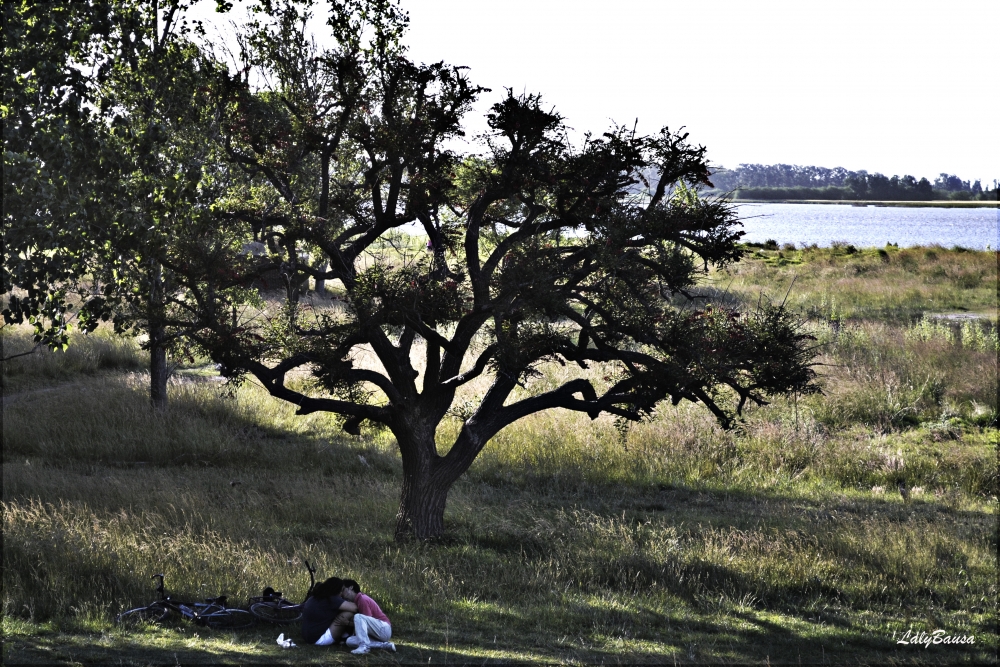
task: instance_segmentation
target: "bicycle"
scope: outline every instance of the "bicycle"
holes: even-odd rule
[[[256,620],[255,616],[246,610],[227,607],[227,596],[206,599],[206,602],[183,602],[175,600],[165,594],[163,574],[155,574],[150,578],[158,578],[156,592],[160,594],[160,599],[145,606],[128,610],[119,614],[116,618],[116,623],[123,626],[131,627],[151,623],[162,623],[174,614],[198,624],[221,630],[233,630],[246,628],[252,626]]]
[[[250,611],[256,618],[273,624],[284,625],[295,623],[301,621],[304,603],[294,603],[284,598],[281,592],[276,592],[269,585],[263,591],[261,596],[251,597]],[[304,600],[308,600],[312,593],[315,586],[315,580],[314,575],[316,571],[307,560],[304,562],[310,577],[310,585]]]

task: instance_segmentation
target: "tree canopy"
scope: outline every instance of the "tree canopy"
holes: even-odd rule
[[[273,7],[273,21],[257,24],[243,55],[267,87],[252,87],[249,66],[228,77],[217,91],[229,160],[243,168],[251,184],[231,198],[222,218],[243,226],[262,250],[257,265],[238,273],[246,283],[277,269],[285,289],[281,307],[239,316],[204,295],[203,328],[194,335],[231,378],[255,377],[273,396],[297,404],[300,415],[325,410],[343,416],[345,431],[356,434],[364,421],[390,429],[399,445],[404,472],[397,536],[440,536],[447,491],[498,431],[531,413],[559,408],[635,421],[651,415],[663,400],[701,402],[727,427],[747,403],[764,403],[770,394],[814,391],[807,338],[784,308],[764,303],[747,313],[709,303],[694,290],[711,265],[723,266],[741,258],[739,221],[724,202],[699,198],[694,188],[709,181],[705,148],[690,144],[686,134],[665,129],[649,137],[620,126],[572,145],[562,118],[535,95],[506,94],[487,114],[489,130],[472,153],[458,154],[450,140],[463,136],[462,117],[482,90],[457,66],[411,63],[399,41],[406,22],[393,4],[335,5],[329,24],[338,40],[335,49],[321,50],[306,38],[304,13],[293,3]],[[438,454],[436,433],[461,387],[484,373],[492,379],[445,454]],[[549,361],[607,368],[604,381],[576,378],[558,387],[532,386],[539,365]],[[311,308],[301,300],[301,287],[308,278],[333,282],[343,290],[343,309]],[[384,250],[386,239],[405,225],[423,231],[430,251],[408,258]],[[379,369],[355,363],[361,348],[377,356]],[[293,371],[309,372],[312,390],[289,379]],[[529,394],[514,399],[518,386]]]
[[[220,65],[191,41],[199,27],[184,17],[188,2],[167,2],[78,2],[5,4],[5,179],[3,291],[7,296],[6,324],[32,321],[39,344],[65,348],[74,317],[82,331],[93,331],[101,320],[113,320],[116,331],[146,334],[144,346],[150,351],[151,402],[160,408],[166,405],[167,349],[180,345],[194,318],[189,284],[198,278],[193,266],[213,265],[225,233],[210,215],[212,205],[231,183],[217,135],[215,108],[207,93]]]
[[[107,131],[97,118],[91,69],[100,58],[101,46],[111,34],[110,3],[97,1],[73,3],[4,3],[3,100],[4,181],[3,186],[3,255],[0,270],[0,291],[8,296],[4,316],[6,324],[32,320],[38,342],[54,348],[66,346],[73,305],[68,299],[88,272],[95,247],[87,231],[92,220],[99,216],[108,181],[92,178],[104,170],[108,156],[103,149]],[[85,312],[79,323],[84,329],[96,327],[96,321]]]
[[[698,286],[712,267],[724,267],[742,257],[740,222],[727,202],[699,196],[697,188],[711,185],[706,150],[668,127],[648,137],[622,125],[573,143],[562,117],[537,95],[506,92],[487,114],[488,132],[460,151],[464,118],[484,89],[473,84],[463,67],[411,62],[402,43],[407,17],[395,3],[384,0],[332,1],[326,23],[334,46],[317,46],[306,30],[311,4],[291,1],[258,3],[257,20],[241,29],[239,62],[227,69],[185,40],[138,51],[122,31],[112,107],[127,111],[108,127],[122,165],[115,186],[126,195],[100,239],[122,259],[111,263],[119,314],[165,336],[167,326],[211,356],[233,383],[254,377],[273,397],[296,404],[300,415],[323,411],[341,416],[345,432],[357,435],[365,423],[392,431],[402,456],[403,478],[396,533],[399,538],[441,536],[448,491],[500,429],[533,413],[556,408],[616,418],[622,425],[651,417],[666,401],[702,403],[728,428],[748,404],[763,404],[773,395],[814,392],[809,338],[783,306],[762,301],[746,310],[726,305]],[[462,411],[458,436],[438,450],[439,428],[463,387],[484,376],[489,387]],[[537,379],[543,363],[576,364],[580,375],[555,387]],[[305,297],[310,280],[337,288],[339,301]],[[401,252],[408,233],[426,238],[426,252]],[[148,69],[132,67],[137,53]]]

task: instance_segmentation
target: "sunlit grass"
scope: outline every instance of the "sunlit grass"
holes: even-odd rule
[[[134,338],[116,336],[107,329],[102,329],[92,335],[84,335],[77,332],[70,335],[70,346],[64,351],[52,351],[35,343],[27,326],[7,326],[0,328],[3,357],[14,357],[0,365],[2,385],[7,392],[49,384],[55,381],[64,381],[83,375],[94,375],[103,371],[138,370],[148,367],[148,355],[141,351]]]
[[[997,316],[997,252],[960,249],[948,250],[940,247],[867,249],[849,251],[849,247],[841,245],[831,248],[807,248],[775,250],[755,249],[745,261],[714,275],[713,285],[749,300],[755,300],[761,290],[774,301],[784,301],[792,308],[814,317],[831,319],[872,318],[909,324],[924,313],[969,312],[981,313],[995,320]]]
[[[823,395],[781,401],[750,411],[737,430],[723,431],[699,405],[666,406],[652,422],[634,426],[623,443],[612,420],[553,410],[518,422],[498,434],[449,496],[446,538],[433,543],[397,544],[391,540],[402,466],[389,433],[370,431],[360,438],[345,436],[330,415],[299,416],[250,382],[234,392],[216,382],[191,376],[172,379],[168,412],[150,412],[141,354],[130,340],[118,361],[78,363],[62,352],[8,374],[3,416],[4,662],[89,662],[139,664],[174,662],[358,662],[344,651],[304,647],[284,652],[273,642],[279,630],[261,626],[241,633],[218,633],[182,623],[125,634],[111,622],[115,613],[154,598],[152,573],[163,572],[171,593],[194,599],[222,594],[239,604],[268,584],[300,599],[309,583],[301,559],[317,563],[320,576],[350,576],[360,581],[393,619],[399,654],[371,653],[372,662],[907,662],[985,661],[996,657],[998,440],[995,355],[940,335],[913,335],[914,323],[891,316],[879,320],[815,318],[809,325],[821,347]],[[900,647],[893,634],[938,630],[977,637],[967,647]],[[576,369],[544,366],[538,386],[559,383]],[[461,422],[449,416],[438,435],[445,450]],[[486,389],[478,380],[459,399],[473,401]]]

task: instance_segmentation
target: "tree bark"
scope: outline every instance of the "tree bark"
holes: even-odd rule
[[[315,290],[314,290],[319,297],[324,298],[327,296],[326,291],[326,279],[316,278],[315,281]],[[321,271],[326,272],[329,268],[328,262],[324,261],[317,268]]]
[[[164,333],[162,327],[150,330],[150,402],[152,407],[157,410],[165,410],[167,406],[167,387],[168,371],[166,357],[166,351],[162,343]]]
[[[463,471],[458,471],[436,452],[434,424],[419,423],[410,425],[397,435],[403,464],[403,477],[400,504],[396,520],[395,540],[399,541],[432,539],[441,537],[444,532],[444,514],[448,492]]]
[[[444,513],[449,486],[443,488],[432,479],[421,479],[421,475],[408,475],[404,474],[399,511],[397,512],[395,538],[398,542],[413,539],[424,540],[442,537],[444,530]]]
[[[162,323],[163,300],[162,267],[154,260],[151,265],[151,273],[152,281],[148,314],[150,363],[150,402],[153,410],[165,410],[167,406],[167,383],[168,373],[165,348],[166,330]]]
[[[433,412],[426,422],[413,420],[400,429],[393,429],[397,436],[403,464],[403,478],[399,510],[397,514],[395,537],[396,541],[436,539],[444,534],[444,515],[448,492],[456,481],[468,470],[485,443],[483,427],[488,430],[489,425],[467,423],[446,456],[438,456],[435,443],[435,432],[443,410]]]

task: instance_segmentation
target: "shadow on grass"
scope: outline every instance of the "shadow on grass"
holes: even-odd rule
[[[593,488],[589,494],[574,493],[563,498],[554,492],[542,499],[529,490],[508,492],[508,504],[574,508],[595,514],[600,520],[638,527],[651,520],[660,525],[690,526],[678,535],[696,539],[701,532],[716,529],[752,532],[774,530],[808,544],[818,534],[826,535],[807,550],[827,558],[837,558],[879,573],[890,587],[882,593],[857,596],[817,577],[795,582],[761,581],[735,569],[703,558],[691,558],[680,549],[666,555],[639,550],[600,562],[588,562],[587,577],[576,582],[583,591],[659,586],[691,603],[720,592],[735,601],[751,595],[757,606],[778,609],[795,608],[817,600],[843,605],[879,605],[904,601],[961,610],[961,600],[943,597],[928,586],[912,588],[902,597],[891,587],[898,582],[886,555],[859,541],[845,538],[861,522],[876,519],[911,531],[915,522],[924,522],[932,531],[935,524],[948,526],[949,531],[991,536],[995,547],[995,517],[987,511],[959,510],[940,502],[917,502],[905,504],[887,499],[854,499],[842,496],[817,499],[770,493],[727,490],[716,491],[673,486],[659,489],[633,490],[630,494],[610,493],[616,489]],[[565,537],[556,529],[544,534],[507,522],[485,527],[468,516],[452,517],[450,536],[442,542],[456,547],[468,546],[506,558],[543,562],[566,549],[554,543]],[[941,566],[965,567],[963,552],[941,552],[934,554]],[[567,539],[587,544],[580,534],[572,534]]]
[[[989,647],[932,647],[933,655],[910,646],[896,647],[889,629],[902,619],[903,595],[890,594],[886,599],[850,598],[821,581],[764,581],[717,560],[669,552],[594,549],[586,520],[592,516],[594,526],[616,526],[628,536],[649,520],[659,528],[678,526],[677,536],[697,540],[702,530],[793,531],[809,536],[846,530],[876,514],[884,521],[902,524],[917,516],[952,530],[977,531],[996,519],[987,512],[963,511],[935,502],[900,503],[887,499],[854,499],[834,493],[824,498],[735,490],[593,487],[586,493],[561,494],[557,484],[544,492],[514,487],[497,496],[478,496],[475,485],[468,484],[460,508],[449,513],[449,536],[437,543],[395,549],[396,556],[379,556],[390,546],[388,531],[350,532],[343,527],[303,524],[281,538],[307,541],[327,552],[366,555],[344,567],[384,568],[408,583],[394,587],[401,638],[398,654],[372,653],[371,662],[627,662],[756,661],[851,662],[987,660]],[[359,665],[362,660],[343,651],[305,647],[293,652],[280,651],[273,642],[279,631],[257,629],[205,647],[191,646],[192,638],[172,635],[117,639],[91,633],[60,632],[53,636],[23,634],[5,637],[4,656],[6,663],[69,661],[134,664],[189,662],[342,662]],[[555,560],[563,561],[563,573],[536,595],[521,598],[523,580]],[[149,588],[145,575],[102,562],[89,580],[134,579],[125,589]],[[212,525],[213,537],[242,545],[248,533],[245,521],[220,521]],[[842,550],[844,559],[877,570],[885,566],[850,545],[827,537],[823,547]],[[219,498],[246,493],[267,478],[234,486],[227,484],[207,507],[221,513],[245,510],[223,504]],[[425,567],[468,580],[450,584],[421,607],[414,599],[436,585]],[[175,478],[182,489],[198,489],[216,474],[208,470]],[[510,578],[481,573],[490,566],[516,565]],[[347,485],[346,478],[336,487],[353,499],[356,489],[370,495],[372,487]],[[995,630],[972,620],[977,631],[995,641]],[[845,609],[848,618],[817,609],[827,604]],[[624,606],[602,604],[610,597],[631,598]],[[297,503],[276,498],[267,502],[267,516],[275,516],[274,502]],[[392,490],[384,489],[382,503],[391,503]],[[476,598],[499,604],[471,605]],[[5,561],[17,550],[8,544]]]
[[[548,664],[559,662],[606,664],[689,664],[693,663],[734,664],[749,662],[815,664],[945,664],[988,661],[991,655],[985,647],[934,646],[929,653],[923,646],[898,646],[891,637],[862,636],[836,631],[799,632],[751,613],[739,613],[741,628],[665,614],[624,643],[609,640],[604,647],[584,646],[565,641],[556,645],[516,644],[496,645],[487,638],[450,638],[421,634],[414,638],[400,637],[396,652],[373,650],[368,656],[354,656],[344,647],[299,646],[286,650],[278,648],[274,641],[279,629],[257,628],[239,633],[179,634],[168,628],[130,635],[65,631],[4,637],[3,664],[116,664],[120,665],[199,664]],[[656,651],[639,649],[634,644],[655,641],[660,648]]]
[[[799,622],[786,617],[780,622],[767,617],[766,612],[736,611],[722,615],[723,620],[708,620],[683,609],[665,613],[648,609],[609,612],[594,606],[583,605],[577,609],[550,609],[552,624],[561,627],[576,627],[605,638],[603,647],[573,640],[550,644],[508,642],[503,648],[509,657],[493,659],[484,654],[483,646],[468,641],[482,635],[489,646],[489,629],[498,624],[514,629],[518,636],[530,636],[539,620],[514,612],[495,614],[490,623],[466,628],[455,628],[456,635],[464,630],[468,636],[456,640],[453,635],[448,652],[428,650],[422,653],[420,662],[429,659],[435,664],[461,657],[466,662],[493,663],[499,661],[612,663],[704,663],[723,664],[796,662],[800,664],[840,663],[845,664],[917,664],[980,661],[991,655],[989,648],[981,646],[945,647],[936,656],[899,646],[891,635],[882,636],[847,623]],[[606,628],[595,628],[594,615],[606,612]],[[617,637],[603,631],[613,629],[628,630]],[[432,638],[431,644],[448,644],[444,637]],[[643,649],[654,644],[658,650]]]

